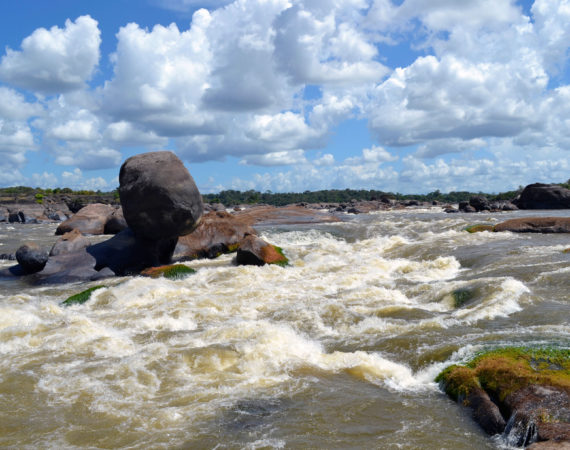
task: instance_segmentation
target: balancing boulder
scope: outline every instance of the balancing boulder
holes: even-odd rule
[[[179,158],[170,151],[146,153],[134,156],[126,160],[120,170],[119,180],[120,184],[119,191],[124,217],[129,227],[137,237],[150,240],[170,239],[190,233],[195,229],[201,218],[203,211],[203,205],[201,196],[192,177]]]

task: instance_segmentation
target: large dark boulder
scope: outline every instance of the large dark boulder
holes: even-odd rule
[[[221,211],[206,213],[197,228],[191,233],[187,235],[179,237],[173,256],[173,260],[180,261],[204,258],[214,258],[222,254],[236,251],[240,242],[249,234],[254,235],[256,233],[247,220],[241,217],[237,216]]]
[[[552,185],[537,183],[526,186],[521,193],[513,202],[519,209],[563,209],[570,208],[570,190],[557,185]]]
[[[95,203],[86,206],[77,212],[74,216],[60,224],[56,230],[56,235],[62,235],[75,229],[84,234],[99,235],[104,233],[106,224],[110,219],[115,211],[115,207],[105,204]]]
[[[491,209],[489,200],[484,196],[480,195],[476,196],[474,196],[470,197],[469,204],[471,206],[478,212],[483,211],[487,211]]]
[[[40,248],[36,243],[28,243],[21,246],[16,252],[16,258],[24,273],[29,274],[38,272],[42,270],[48,260],[48,252]]]
[[[203,212],[202,198],[190,174],[178,157],[171,152],[164,151],[147,153],[134,156],[126,160],[120,170],[119,180],[120,184],[119,191],[124,216],[129,226],[138,237],[155,240],[178,237],[192,232],[198,224]]]

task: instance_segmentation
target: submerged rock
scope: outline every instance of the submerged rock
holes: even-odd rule
[[[518,446],[528,445],[536,441],[565,442],[570,445],[570,350],[560,349],[504,348],[481,354],[464,366],[450,366],[438,375],[436,379],[451,398],[471,408],[474,420],[489,434],[504,433],[508,444]]]
[[[237,252],[236,261],[237,265],[254,265],[261,266],[267,264],[277,264],[283,266],[288,265],[288,260],[285,256],[280,248],[268,243],[256,236],[250,235],[245,238],[240,244]]]
[[[64,301],[61,304],[65,306],[69,306],[75,304],[82,304],[89,300],[91,296],[94,291],[105,287],[107,286],[100,285],[99,286],[95,286],[87,289],[77,294],[73,295],[69,297]]]
[[[176,280],[185,278],[190,275],[195,273],[195,270],[185,265],[181,264],[175,264],[171,265],[167,265],[156,267],[149,268],[142,271],[140,275],[154,278],[158,278],[163,277],[168,279],[172,279]]]
[[[494,231],[494,229],[493,225],[483,224],[474,224],[476,225],[471,225],[464,228],[464,230],[470,233],[473,233],[485,231]]]

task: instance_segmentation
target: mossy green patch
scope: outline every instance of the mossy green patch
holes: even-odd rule
[[[232,244],[228,245],[228,252],[231,253],[232,253],[237,251],[239,247],[239,243],[234,243],[236,244]]]
[[[73,295],[69,297],[64,301],[61,304],[65,306],[69,306],[75,304],[82,304],[86,302],[91,296],[92,292],[98,289],[104,288],[107,286],[99,285],[85,290],[77,294]]]
[[[474,292],[472,289],[464,288],[460,288],[453,291],[452,294],[453,299],[455,308],[460,308],[466,303],[474,297]]]
[[[269,264],[273,264],[278,265],[282,267],[285,267],[289,265],[289,261],[287,257],[285,256],[282,248],[277,246],[273,246],[277,252],[278,253],[281,255],[282,259],[282,260],[271,263]]]
[[[444,389],[449,396],[457,400],[463,395],[467,395],[474,386],[479,386],[502,401],[509,394],[530,385],[547,385],[570,390],[570,350],[557,348],[542,348],[506,347],[483,352],[477,355],[473,359],[463,366],[454,365],[447,368],[438,375],[436,381],[443,385]]]
[[[146,276],[153,278],[157,278],[162,277],[175,280],[182,279],[196,272],[195,270],[183,264],[175,264],[173,265],[168,265],[156,267],[148,268],[141,272],[141,275]]]
[[[464,231],[466,231],[470,233],[473,233],[485,231],[494,231],[494,227],[493,225],[483,224],[474,224],[476,225],[471,225],[464,228]]]
[[[563,253],[568,253],[566,254],[570,253],[570,248],[566,248],[568,249],[563,250]]]

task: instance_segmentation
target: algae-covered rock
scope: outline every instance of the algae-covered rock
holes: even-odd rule
[[[471,225],[464,228],[464,231],[466,231],[470,233],[473,233],[485,231],[490,231],[490,232],[494,231],[494,227],[492,225],[484,224],[474,224],[476,225]]]
[[[183,264],[176,264],[172,265],[167,265],[156,267],[147,268],[141,272],[141,275],[153,278],[158,278],[162,277],[170,279],[182,279],[196,272],[195,270]]]
[[[77,294],[70,296],[66,300],[62,302],[62,305],[69,306],[75,304],[82,304],[90,299],[92,293],[96,290],[107,287],[102,285],[98,285],[85,290]]]
[[[475,292],[471,289],[465,288],[460,288],[453,291],[451,295],[453,296],[454,307],[459,308],[461,307],[475,296]]]
[[[567,441],[570,445],[570,349],[535,349],[510,347],[488,351],[477,356],[465,365],[453,365],[441,372],[436,379],[451,398],[471,408],[474,418],[487,433],[494,434],[504,432],[508,444],[522,446],[537,441]]]

